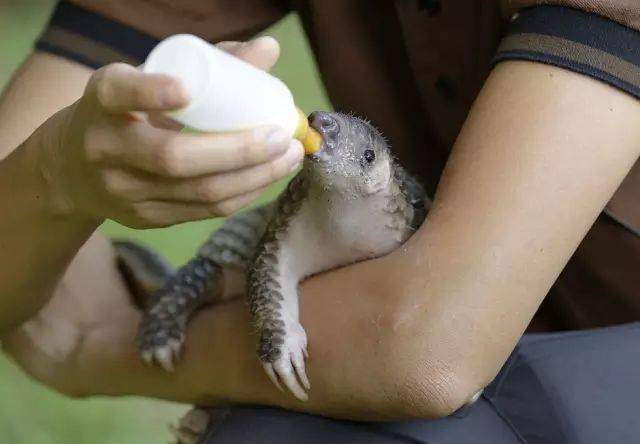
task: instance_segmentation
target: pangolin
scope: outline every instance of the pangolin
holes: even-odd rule
[[[308,355],[306,333],[299,320],[297,285],[307,277],[326,270],[386,254],[405,242],[424,220],[430,203],[422,186],[396,162],[386,141],[377,129],[365,120],[347,114],[317,111],[309,115],[309,123],[322,137],[321,150],[305,158],[302,168],[274,202],[231,216],[202,246],[195,257],[174,273],[169,273],[166,265],[151,253],[127,242],[116,242],[116,246],[121,262],[141,288],[153,288],[154,273],[165,283],[152,295],[146,306],[137,341],[143,360],[171,370],[181,350],[189,317],[203,305],[244,293],[247,298],[252,320],[258,336],[257,353],[269,378],[280,388],[282,383],[299,399],[306,400],[310,386],[305,370],[305,359]],[[244,277],[239,288],[229,282],[238,281],[238,276]]]

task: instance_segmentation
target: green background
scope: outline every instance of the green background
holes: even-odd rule
[[[0,356],[0,444],[67,444],[86,443],[99,444],[158,443],[169,442],[168,424],[175,421],[187,406],[136,398],[72,400],[59,395],[31,380],[6,358]],[[299,106],[306,111],[330,108],[324,93],[298,19],[295,15],[289,15],[266,32],[279,40],[282,48],[281,57],[273,72],[289,85]],[[53,4],[52,0],[8,0],[0,4],[0,87],[5,87],[13,72],[30,52],[34,41],[48,19]],[[182,263],[192,254],[199,243],[219,224],[219,219],[154,230],[131,230],[112,222],[105,223],[101,229],[112,236],[134,238],[158,249],[175,264]],[[261,200],[272,199],[282,187],[282,183],[273,186]]]

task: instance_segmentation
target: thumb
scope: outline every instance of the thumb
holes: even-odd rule
[[[114,113],[123,113],[131,111],[164,111],[179,108],[186,105],[189,100],[187,92],[179,80],[163,74],[146,74],[134,67],[123,63],[115,63],[103,67],[94,73],[88,83],[85,94],[95,97],[97,101],[106,111]]]
[[[268,36],[264,36],[245,42],[228,41],[217,43],[217,47],[263,70],[267,70],[271,69],[278,59],[280,52],[280,47],[278,42],[275,38]]]

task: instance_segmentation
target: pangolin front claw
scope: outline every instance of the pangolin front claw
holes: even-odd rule
[[[139,333],[137,340],[138,349],[143,360],[150,365],[157,365],[169,372],[174,372],[175,364],[180,356],[184,340],[184,333],[176,320],[171,320],[166,319],[162,320],[145,319]]]
[[[261,355],[265,371],[276,387],[281,390],[283,384],[297,398],[302,401],[308,400],[308,396],[307,392],[310,388],[309,380],[306,374],[305,365],[305,357],[309,355],[306,353],[307,342],[306,333],[301,325],[298,322],[295,326],[285,329],[284,337],[282,343],[273,346],[273,338],[269,339],[270,344],[264,344],[266,338],[262,338],[261,349],[271,347],[270,352]]]

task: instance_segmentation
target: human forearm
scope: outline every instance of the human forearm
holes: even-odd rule
[[[51,294],[69,262],[99,223],[67,215],[56,214],[51,207],[49,189],[39,170],[37,140],[30,139],[0,162],[0,215],[0,241],[2,262],[0,266],[0,333],[4,332],[33,316]]]
[[[302,321],[308,332],[313,351],[309,361],[312,388],[308,402],[300,402],[287,393],[279,392],[267,378],[256,356],[256,343],[245,302],[237,300],[203,310],[189,324],[184,353],[172,374],[147,365],[140,359],[134,340],[140,314],[133,310],[124,312],[113,322],[105,322],[86,332],[80,345],[62,371],[66,376],[57,389],[78,396],[97,394],[150,396],[203,405],[256,404],[275,405],[290,409],[337,417],[366,420],[423,417],[429,405],[427,416],[442,416],[451,409],[449,394],[438,390],[430,392],[432,385],[446,389],[446,375],[438,373],[439,369],[423,367],[420,374],[429,384],[416,380],[412,371],[400,378],[396,364],[388,360],[393,335],[389,329],[395,319],[391,286],[384,290],[384,283],[378,279],[388,271],[384,262],[376,260],[321,275],[306,282],[302,289]],[[370,282],[371,286],[362,286],[363,282]]]
[[[548,290],[640,153],[640,105],[636,99],[598,81],[555,67],[527,62],[511,62],[498,65],[484,87],[460,135],[443,176],[428,220],[402,253],[395,255],[402,273],[410,276],[403,299],[404,329],[397,332],[398,352],[405,356],[423,354],[424,359],[442,363],[460,391],[471,393],[491,381],[513,349]]]
[[[71,103],[79,96],[91,71],[78,66],[69,67],[64,79],[57,75],[58,63],[51,57],[39,55],[30,59],[4,93],[0,102],[0,215],[0,242],[1,250],[0,283],[0,332],[4,332],[32,315],[47,299],[70,260],[97,225],[68,215],[63,216],[53,211],[50,188],[43,174],[41,146],[54,141],[45,139],[55,132],[54,128],[58,123],[55,118],[47,122],[49,131],[32,132],[59,109]],[[36,72],[43,76],[48,76],[57,86],[55,90],[44,88],[34,76]]]

